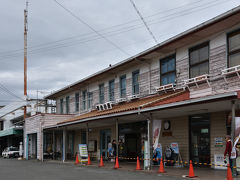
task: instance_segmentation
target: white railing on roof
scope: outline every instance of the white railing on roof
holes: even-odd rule
[[[240,71],[240,65],[238,65],[236,66],[224,69],[221,71],[221,74],[224,78],[225,82],[227,82],[226,76],[233,74],[237,74],[237,75],[240,79],[240,73],[239,75]]]
[[[189,88],[189,86],[194,85],[196,85],[199,89],[199,84],[202,83],[206,82],[210,88],[209,77],[209,75],[207,74],[203,74],[205,75],[202,75],[192,78],[184,80],[184,85]]]
[[[163,92],[171,91],[171,90],[175,91],[175,87],[176,85],[172,83],[171,84],[167,84],[159,87],[156,87],[156,92],[162,92],[165,91]]]

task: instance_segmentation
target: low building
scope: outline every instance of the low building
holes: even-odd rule
[[[163,153],[173,143],[178,145],[182,161],[192,160],[197,163],[211,164],[218,159],[223,157],[225,135],[235,131],[234,126],[230,123],[238,120],[239,113],[240,81],[240,6],[229,11],[188,30],[139,54],[63,88],[45,97],[47,99],[56,100],[56,111],[61,117],[66,116],[65,120],[57,118],[52,125],[40,126],[47,139],[43,139],[43,144],[48,145],[53,152],[60,148],[62,160],[72,159],[78,151],[78,144],[87,144],[90,155],[98,160],[101,156],[108,157],[108,144],[114,140],[120,145],[116,147],[116,153],[124,159],[142,157],[147,145],[150,152],[160,143]],[[235,133],[240,133],[237,128]],[[150,144],[154,144],[153,148]]]

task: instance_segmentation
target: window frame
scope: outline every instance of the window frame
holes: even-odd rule
[[[70,97],[68,96],[66,96],[66,114],[69,114],[70,110],[69,103]]]
[[[79,106],[80,102],[78,101],[80,101],[80,97],[79,92],[76,92],[75,95],[75,111],[78,112],[79,112]]]
[[[109,81],[109,92],[108,90],[109,94],[109,101],[114,101],[115,99],[115,80],[113,79]],[[113,83],[113,90],[111,87],[111,83]]]
[[[189,78],[195,78],[191,76],[191,68],[194,67],[198,66],[207,62],[208,62],[208,73],[206,74],[209,74],[209,68],[210,52],[210,45],[209,41],[205,41],[207,42],[204,42],[195,46],[194,46],[190,48],[189,48],[188,52],[189,62],[188,60],[189,66]],[[191,55],[190,57],[191,52],[195,51],[204,47],[207,46],[208,46],[208,59],[194,64],[192,66],[191,63]],[[200,76],[202,75],[197,75]],[[197,77],[196,75],[195,77]]]
[[[132,95],[136,95],[140,93],[140,87],[139,80],[140,74],[140,70],[139,69],[132,72]],[[134,75],[138,75],[138,78],[137,83],[134,83]],[[137,90],[135,90],[135,86],[139,87],[138,88],[138,93],[134,92]]]
[[[229,51],[230,46],[229,39],[229,38],[234,36],[238,34],[240,34],[240,29],[237,29],[228,33],[227,34],[227,67],[230,68],[230,57],[229,59],[230,56],[235,54],[240,53],[240,48],[232,52]]]
[[[105,100],[104,93],[104,83],[100,84],[99,85],[99,103],[102,104],[103,104]],[[103,88],[103,92],[101,95],[101,86]]]
[[[173,55],[170,55],[160,59],[159,62],[160,60],[159,64],[160,62],[160,85],[162,86],[163,85],[162,82],[162,76],[170,74],[174,72],[175,76],[175,83],[176,81],[176,54],[171,54]],[[173,57],[175,60],[175,64],[174,64],[175,66],[175,70],[170,71],[163,73],[162,72],[162,61],[168,60],[172,59]]]
[[[126,94],[127,94],[126,90],[127,84],[126,74],[122,75],[121,75],[119,79],[119,82],[120,86],[119,84],[120,92],[120,98],[126,98]],[[125,95],[124,97],[122,93],[124,89],[122,87],[122,81],[120,80],[125,79]]]
[[[87,95],[87,101],[88,103],[87,102],[88,109],[92,109],[93,101],[93,92],[88,92]],[[92,94],[91,95],[91,96],[88,95]],[[90,99],[90,97],[91,97],[91,98]]]
[[[63,98],[61,98],[60,101],[60,114],[64,114],[64,107],[63,102]]]
[[[83,90],[82,93],[82,104],[81,108],[83,111],[87,109],[87,90]]]

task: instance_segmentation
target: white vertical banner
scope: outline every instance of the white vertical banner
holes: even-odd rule
[[[158,147],[159,137],[161,132],[161,128],[162,120],[153,120],[153,128],[152,126],[153,132],[152,130],[153,134],[153,151]]]
[[[238,137],[240,133],[240,117],[235,117],[235,137]]]

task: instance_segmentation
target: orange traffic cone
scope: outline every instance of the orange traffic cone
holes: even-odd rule
[[[158,173],[166,173],[166,171],[164,169],[163,161],[161,157],[160,167]]]
[[[137,159],[136,170],[141,170],[139,158],[138,156]]]
[[[192,164],[192,160],[190,160],[189,169],[189,175],[185,177],[192,178],[198,177],[194,175],[193,165]]]
[[[119,165],[118,156],[116,156],[115,164],[114,169],[118,169],[119,167]]]
[[[91,165],[91,162],[90,155],[88,155],[88,164],[86,165]]]
[[[99,167],[103,167],[104,166],[102,154],[101,156],[100,163]]]
[[[76,156],[75,165],[79,164],[78,154],[76,154]]]
[[[229,163],[227,166],[227,180],[233,180],[232,173]]]

